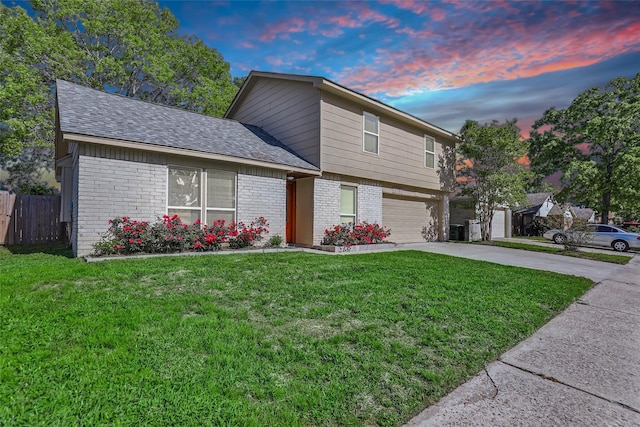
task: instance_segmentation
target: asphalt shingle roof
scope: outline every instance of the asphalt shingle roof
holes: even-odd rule
[[[241,123],[234,120],[217,118],[161,105],[145,102],[114,94],[107,93],[64,81],[57,80],[57,98],[60,121],[60,128],[63,133],[70,133],[198,151],[205,153],[224,155],[311,170],[319,169],[305,161],[279,141],[258,127]]]

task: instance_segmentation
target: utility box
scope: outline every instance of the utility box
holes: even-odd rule
[[[449,235],[449,240],[456,241],[461,241],[464,239],[465,233],[465,226],[460,224],[450,224]]]
[[[478,241],[482,240],[480,225],[480,222],[477,220],[466,220],[464,230],[464,240],[471,242]]]

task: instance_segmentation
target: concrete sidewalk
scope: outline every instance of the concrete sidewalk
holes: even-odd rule
[[[578,301],[527,339],[503,355],[475,377],[411,420],[406,426],[640,426],[640,256],[636,255],[625,267],[597,262],[600,272],[573,272],[601,281]],[[454,252],[458,249],[444,248],[435,252]],[[569,269],[574,270],[580,264],[575,264]]]

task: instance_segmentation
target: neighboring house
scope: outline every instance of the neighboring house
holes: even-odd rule
[[[302,245],[318,245],[326,228],[341,222],[354,221],[376,222],[392,229],[390,240],[397,242],[417,242],[423,240],[422,232],[425,227],[427,234],[441,240],[447,240],[449,212],[449,196],[453,186],[453,167],[449,164],[440,171],[440,161],[453,151],[458,138],[453,134],[408,114],[321,77],[259,72],[253,71],[248,77],[224,116],[257,126],[272,135],[322,172],[321,177],[290,173],[287,189],[289,203],[287,240]]]
[[[578,207],[574,206],[573,211],[576,217],[589,223],[594,223],[595,221],[595,212],[594,210],[590,208]]]
[[[526,195],[526,201],[523,207],[514,211],[512,215],[513,231],[513,235],[518,236],[531,235],[534,230],[532,229],[535,218],[546,218],[556,203],[554,202],[552,193],[545,192],[543,193],[530,193]]]
[[[574,209],[569,203],[565,204],[555,203],[554,205],[547,215],[548,220],[546,225],[553,228],[560,228],[567,229],[571,227],[576,216]]]
[[[56,178],[61,182],[62,202],[61,218],[70,225],[72,250],[76,256],[85,256],[107,228],[110,219],[121,215],[151,222],[165,214],[179,214],[186,223],[199,219],[208,223],[220,218],[248,222],[258,216],[265,216],[270,224],[270,233],[285,236],[287,242],[308,246],[319,244],[325,229],[340,222],[359,221],[378,222],[392,229],[391,240],[398,242],[421,241],[422,226],[435,229],[439,239],[446,239],[450,168],[440,172],[438,164],[443,152],[454,147],[457,136],[414,117],[322,78],[251,72],[224,119],[211,117],[98,91],[63,81],[57,81],[56,116]]]

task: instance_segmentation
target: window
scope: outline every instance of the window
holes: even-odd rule
[[[172,215],[176,214],[180,216],[181,220],[186,223],[191,223],[202,217],[201,216],[201,170],[189,168],[179,168],[169,167],[168,198],[168,214]]]
[[[424,136],[425,142],[425,167],[430,168],[435,168],[435,139],[427,135]]]
[[[363,114],[363,150],[368,153],[379,154],[379,118],[372,114],[365,112]]]
[[[223,219],[229,222],[235,220],[236,196],[236,173],[231,171],[213,170],[207,170],[207,196],[206,223],[211,224],[218,219]]]
[[[340,214],[340,223],[356,223],[356,194],[357,190],[356,187],[350,186],[341,186]]]
[[[199,219],[204,219],[207,224],[212,224],[216,219],[235,220],[236,200],[236,172],[211,169],[202,170],[194,168],[169,166],[168,171],[168,204],[167,211],[169,215],[178,214],[184,223],[192,223]]]

